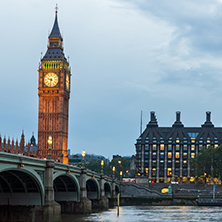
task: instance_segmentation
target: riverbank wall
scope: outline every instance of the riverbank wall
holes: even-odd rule
[[[197,198],[179,198],[165,197],[167,198],[161,197],[152,198],[140,197],[122,197],[121,196],[120,201],[121,206],[132,206],[136,205],[153,206],[197,206],[196,199]]]

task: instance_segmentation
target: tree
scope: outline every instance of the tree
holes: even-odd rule
[[[191,159],[191,168],[192,166],[195,170],[195,176],[199,176],[204,175],[205,179],[206,177],[210,177],[212,182],[214,177],[218,177],[220,179],[222,175],[222,146],[220,146],[216,148],[209,146],[209,147],[202,150],[199,153],[196,157],[195,159]]]
[[[129,171],[129,169],[130,161],[124,158],[115,158],[108,164],[104,163],[103,168],[103,173],[111,177],[113,176],[113,167],[115,167],[115,178],[120,179],[120,171],[122,171],[122,176],[125,177],[135,177],[135,171]],[[92,159],[89,163],[85,164],[85,167],[90,170],[94,171],[98,173],[101,173],[101,160],[93,161]]]

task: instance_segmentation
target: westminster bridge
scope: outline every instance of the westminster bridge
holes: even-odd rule
[[[94,208],[99,209],[106,209],[109,207],[109,203],[120,191],[120,183],[107,176],[88,170],[87,169],[55,162],[51,160],[44,160],[25,156],[2,152],[0,152],[0,215],[1,221],[61,221],[61,213],[90,213]]]

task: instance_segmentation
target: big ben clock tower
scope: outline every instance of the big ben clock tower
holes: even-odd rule
[[[52,135],[51,156],[52,160],[58,160],[63,163],[68,164],[68,125],[69,109],[70,87],[70,80],[71,74],[68,62],[64,54],[63,49],[63,39],[60,33],[59,27],[58,25],[57,10],[56,8],[55,17],[55,21],[51,32],[48,38],[48,46],[47,50],[45,54],[41,60],[39,68],[39,83],[38,88],[39,102],[38,125],[38,156],[41,158],[47,158],[49,150],[48,139]]]

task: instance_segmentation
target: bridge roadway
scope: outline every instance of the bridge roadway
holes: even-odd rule
[[[109,207],[109,201],[116,196],[116,194],[120,192],[120,183],[107,176],[96,173],[87,169],[55,162],[51,160],[44,160],[10,153],[0,152],[0,215],[1,221],[61,221],[61,213],[90,213],[93,208],[101,209],[105,209]]]

